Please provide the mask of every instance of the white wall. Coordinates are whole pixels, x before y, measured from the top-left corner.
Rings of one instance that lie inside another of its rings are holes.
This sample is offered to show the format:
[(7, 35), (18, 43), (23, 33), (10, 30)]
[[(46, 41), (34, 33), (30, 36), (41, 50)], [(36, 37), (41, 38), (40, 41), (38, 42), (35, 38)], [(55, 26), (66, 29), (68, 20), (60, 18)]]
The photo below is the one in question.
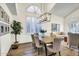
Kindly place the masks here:
[(64, 32), (63, 27), (64, 18), (59, 17), (55, 15), (52, 15), (51, 17), (51, 21), (50, 22), (46, 22), (42, 24), (44, 29), (47, 30), (47, 34), (51, 32), (51, 23), (61, 24), (60, 25), (60, 29), (61, 33), (63, 30)]
[[(18, 17), (17, 15), (18, 21), (20, 21), (21, 22), (23, 27), (22, 32), (20, 36), (18, 36), (18, 40), (21, 44), (22, 43), (32, 42), (31, 35), (28, 33), (27, 33), (25, 29), (26, 29), (25, 25), (26, 25), (25, 21), (26, 23), (26, 17), (28, 16), (32, 16), (33, 15), (34, 17), (34, 14), (30, 13), (27, 13), (27, 7), (33, 5), (35, 5), (41, 9), (41, 4), (26, 4), (20, 3), (22, 4), (16, 4), (17, 9), (17, 13)], [(42, 7), (43, 9), (47, 7), (45, 6), (44, 4)], [(46, 10), (47, 10), (47, 9), (46, 8)], [(43, 11), (43, 10), (42, 9), (42, 11)], [(37, 16), (37, 15), (36, 14), (36, 16)]]
[[(27, 10), (26, 8), (29, 6), (28, 4), (27, 5), (26, 4), (16, 4), (17, 7), (17, 14), (19, 15), (17, 17), (19, 22), (20, 21), (22, 23), (22, 26), (23, 26), (22, 32), (20, 36), (18, 36), (18, 40), (19, 42), (24, 43), (24, 42), (31, 42), (32, 40), (30, 34), (26, 33), (26, 30), (25, 30), (25, 25), (27, 25), (25, 24), (26, 18), (28, 16), (28, 14), (26, 10)], [(60, 28), (60, 31), (63, 31), (63, 18), (54, 15), (54, 17), (55, 19), (53, 19), (53, 15), (52, 15), (51, 22), (44, 23), (42, 24), (43, 26), (48, 31), (48, 33), (51, 32), (51, 23), (57, 23), (60, 24), (60, 27), (62, 27)], [(48, 6), (47, 7), (49, 7), (47, 9), (49, 9), (46, 11), (51, 10), (55, 4), (47, 4)], [(38, 4), (35, 5), (40, 8)], [(29, 14), (30, 17), (31, 13)], [(42, 8), (45, 8), (45, 7), (42, 7)], [(30, 4), (31, 5), (31, 4)]]
[(3, 56), (7, 55), (8, 52), (10, 48), (13, 43), (13, 39), (11, 39), (10, 34), (6, 34), (6, 35), (0, 37), (1, 43), (1, 55)]
[(54, 15), (52, 15), (51, 22), (51, 23), (55, 23), (60, 24), (60, 30), (61, 32), (64, 31), (63, 29), (64, 25), (63, 27), (64, 22), (63, 24), (64, 20), (64, 18)]
[[(26, 24), (25, 23), (26, 20), (25, 20), (26, 19), (26, 15), (27, 13), (26, 13), (26, 6), (27, 6), (26, 4), (16, 4), (16, 8), (17, 8), (17, 14), (18, 16), (15, 19), (17, 19), (17, 21), (21, 22), (21, 25), (22, 25), (22, 31), (20, 35), (18, 35), (18, 39), (17, 39), (19, 41), (19, 43), (27, 43), (27, 42), (32, 42), (32, 40), (30, 34), (26, 33), (26, 31), (25, 31), (25, 26)], [(14, 38), (14, 37), (11, 37)], [(13, 35), (12, 36), (13, 36)]]
[[(9, 51), (10, 47), (13, 43), (14, 41), (11, 37), (10, 33), (2, 36), (0, 36), (1, 45), (0, 49), (1, 51), (1, 55), (5, 55), (3, 56), (7, 55), (8, 51)], [(13, 19), (12, 16), (12, 15), (7, 7), (4, 3), (0, 3), (0, 7), (1, 5), (2, 7), (7, 14), (9, 15), (10, 19), (10, 23), (11, 23)]]
[(64, 29), (65, 33), (68, 33), (69, 29), (68, 25), (69, 26), (68, 24), (72, 21), (76, 21), (79, 22), (79, 9), (78, 9), (76, 10), (72, 13), (67, 16), (64, 21)]
[(0, 57), (1, 55), (1, 38), (0, 40)]

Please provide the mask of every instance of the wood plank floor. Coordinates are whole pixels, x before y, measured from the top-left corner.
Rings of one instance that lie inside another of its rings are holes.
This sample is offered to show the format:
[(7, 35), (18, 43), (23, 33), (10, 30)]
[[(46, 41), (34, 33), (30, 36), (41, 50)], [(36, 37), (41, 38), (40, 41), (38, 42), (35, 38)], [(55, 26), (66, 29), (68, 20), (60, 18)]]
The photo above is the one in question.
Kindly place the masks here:
[[(32, 43), (27, 43), (29, 44), (25, 43), (27, 44), (20, 44), (18, 49), (10, 49), (9, 54), (8, 52), (7, 56), (38, 56), (38, 52), (34, 50), (33, 46), (32, 48)], [(77, 56), (78, 54), (78, 52), (77, 52), (72, 49), (70, 49), (62, 45), (61, 48), (61, 56)], [(45, 51), (43, 50), (44, 51), (39, 51), (41, 52), (39, 56), (45, 56)], [(49, 52), (48, 52), (49, 54), (51, 53)], [(55, 55), (58, 56), (58, 54)]]

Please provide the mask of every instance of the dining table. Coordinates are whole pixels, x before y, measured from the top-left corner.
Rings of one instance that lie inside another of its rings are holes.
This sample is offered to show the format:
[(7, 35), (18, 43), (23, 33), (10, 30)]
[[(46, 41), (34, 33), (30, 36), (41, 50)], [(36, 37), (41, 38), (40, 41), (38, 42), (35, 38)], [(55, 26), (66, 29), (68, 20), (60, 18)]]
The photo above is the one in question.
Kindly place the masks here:
[(67, 35), (58, 35), (54, 38), (56, 39), (52, 39), (52, 37), (47, 35), (43, 37), (39, 40), (44, 44), (45, 50), (46, 57), (48, 53), (47, 52), (47, 44), (52, 44), (52, 48), (53, 46), (54, 40), (57, 39), (65, 39), (63, 38)]
[(53, 46), (53, 41), (54, 41), (51, 36), (45, 36), (39, 40), (44, 44), (45, 49), (45, 53), (47, 57), (47, 44), (51, 45), (50, 44)]

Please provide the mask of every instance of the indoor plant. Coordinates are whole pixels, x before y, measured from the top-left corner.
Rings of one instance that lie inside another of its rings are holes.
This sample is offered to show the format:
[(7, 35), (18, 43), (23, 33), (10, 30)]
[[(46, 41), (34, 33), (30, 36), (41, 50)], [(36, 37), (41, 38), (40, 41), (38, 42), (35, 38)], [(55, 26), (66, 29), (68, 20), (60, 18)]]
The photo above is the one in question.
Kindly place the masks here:
[(22, 30), (21, 23), (19, 22), (14, 20), (12, 24), (11, 23), (12, 32), (11, 33), (15, 35), (15, 41), (13, 45), (12, 46), (13, 49), (19, 48), (18, 47), (17, 35), (21, 33), (21, 28)]
[(47, 31), (42, 29), (41, 28), (40, 33), (42, 33), (42, 38), (44, 38), (44, 33), (48, 32)]

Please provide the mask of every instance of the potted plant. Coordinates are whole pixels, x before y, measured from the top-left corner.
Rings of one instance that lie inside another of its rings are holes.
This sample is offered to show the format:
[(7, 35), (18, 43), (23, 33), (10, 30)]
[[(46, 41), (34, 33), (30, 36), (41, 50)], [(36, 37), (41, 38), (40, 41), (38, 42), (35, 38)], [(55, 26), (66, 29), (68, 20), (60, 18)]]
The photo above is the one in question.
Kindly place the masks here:
[(12, 32), (11, 33), (15, 35), (15, 41), (13, 45), (12, 46), (13, 49), (17, 49), (18, 47), (17, 35), (21, 33), (21, 28), (22, 30), (21, 23), (14, 20), (12, 24), (11, 23)]
[(41, 29), (40, 32), (42, 33), (42, 37), (44, 37), (44, 33), (48, 31)]

